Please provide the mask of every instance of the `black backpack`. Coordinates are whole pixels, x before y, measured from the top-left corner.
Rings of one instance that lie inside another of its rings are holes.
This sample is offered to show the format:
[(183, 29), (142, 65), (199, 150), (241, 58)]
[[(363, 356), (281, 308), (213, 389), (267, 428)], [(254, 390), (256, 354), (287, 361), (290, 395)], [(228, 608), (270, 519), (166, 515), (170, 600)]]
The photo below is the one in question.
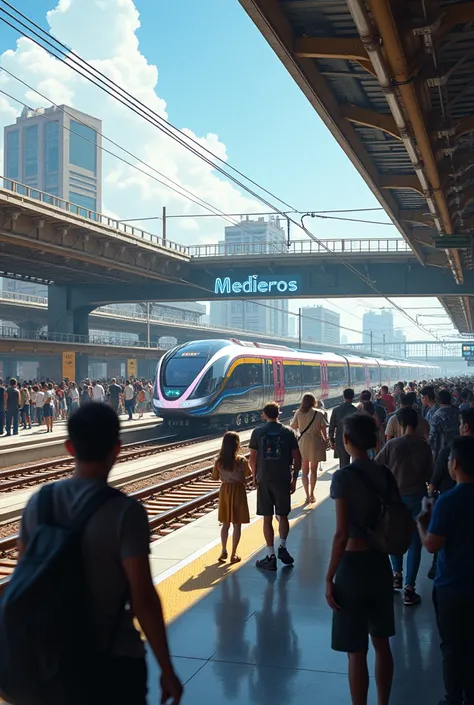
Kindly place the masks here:
[(81, 542), (83, 529), (90, 518), (106, 502), (121, 494), (118, 490), (105, 486), (93, 495), (68, 528), (54, 524), (53, 485), (46, 485), (40, 490), (38, 498), (38, 526), (14, 572), (0, 601), (0, 691), (12, 705), (85, 705), (93, 696), (94, 669), (97, 665), (97, 652), (95, 648), (95, 634), (91, 617), (91, 601), (83, 568)]
[(410, 511), (401, 498), (390, 470), (385, 466), (380, 466), (380, 472), (386, 471), (388, 481), (386, 494), (382, 494), (378, 488), (357, 465), (354, 462), (351, 466), (355, 469), (359, 478), (369, 492), (378, 496), (379, 502), (376, 513), (370, 525), (366, 530), (369, 544), (373, 548), (385, 554), (402, 555), (409, 549), (416, 526)]

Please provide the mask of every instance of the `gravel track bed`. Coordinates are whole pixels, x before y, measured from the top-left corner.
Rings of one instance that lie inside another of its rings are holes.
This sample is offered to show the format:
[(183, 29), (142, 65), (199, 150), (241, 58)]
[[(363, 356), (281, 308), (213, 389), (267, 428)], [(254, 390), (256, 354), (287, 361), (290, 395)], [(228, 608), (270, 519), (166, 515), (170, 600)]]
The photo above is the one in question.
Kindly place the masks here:
[(151, 475), (144, 479), (128, 483), (120, 487), (123, 492), (128, 493), (134, 492), (164, 481), (172, 479), (191, 472), (197, 470), (207, 467), (213, 462), (213, 458), (209, 458), (201, 461), (183, 466), (179, 468), (162, 471), (157, 471), (156, 475)]

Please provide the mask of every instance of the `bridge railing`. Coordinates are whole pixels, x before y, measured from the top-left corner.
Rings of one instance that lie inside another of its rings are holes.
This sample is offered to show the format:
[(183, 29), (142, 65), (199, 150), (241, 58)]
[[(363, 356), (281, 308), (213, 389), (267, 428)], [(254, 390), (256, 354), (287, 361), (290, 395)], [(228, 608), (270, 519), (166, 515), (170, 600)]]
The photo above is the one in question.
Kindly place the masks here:
[(166, 249), (182, 253), (187, 255), (187, 247), (178, 243), (171, 241), (160, 236), (143, 230), (120, 220), (115, 219), (101, 213), (88, 209), (56, 196), (42, 191), (34, 187), (28, 186), (17, 181), (0, 176), (0, 180), (3, 180), (3, 187), (8, 190), (21, 196), (33, 199), (81, 217), (94, 223), (100, 225), (104, 225), (136, 238)]
[(188, 253), (194, 258), (207, 257), (263, 255), (314, 254), (326, 254), (331, 252), (343, 255), (360, 254), (411, 253), (412, 249), (404, 239), (368, 239), (347, 239), (325, 240), (318, 242), (308, 239), (291, 241), (289, 245), (285, 243), (238, 243), (224, 242), (211, 244), (193, 245), (188, 247)]
[(51, 342), (78, 344), (99, 345), (113, 345), (125, 347), (148, 347), (161, 349), (158, 343), (151, 343), (149, 347), (147, 342), (141, 341), (131, 338), (120, 338), (112, 336), (96, 335), (81, 335), (65, 333), (53, 333), (33, 331), (24, 331), (17, 328), (1, 326), (0, 329), (0, 338), (6, 339)]
[(19, 292), (12, 292), (3, 290), (0, 290), (0, 300), (5, 300), (36, 304), (42, 305), (47, 305), (48, 301), (47, 297), (41, 297), (33, 295), (24, 294)]

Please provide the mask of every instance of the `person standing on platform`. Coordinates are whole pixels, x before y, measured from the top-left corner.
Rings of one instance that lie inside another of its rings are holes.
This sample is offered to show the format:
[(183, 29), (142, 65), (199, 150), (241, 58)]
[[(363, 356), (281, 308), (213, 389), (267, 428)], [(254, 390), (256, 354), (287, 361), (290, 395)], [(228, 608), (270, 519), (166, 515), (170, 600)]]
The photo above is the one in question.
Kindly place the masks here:
[(13, 435), (18, 435), (20, 401), (20, 394), (18, 387), (17, 380), (13, 378), (10, 381), (5, 393), (4, 400), (6, 415), (6, 435), (10, 437), (12, 429), (13, 424)]
[(128, 420), (133, 420), (134, 403), (135, 391), (133, 386), (127, 378), (124, 390), (124, 399), (125, 409), (128, 414)]
[(46, 426), (47, 432), (53, 432), (54, 412), (54, 392), (52, 383), (48, 383), (47, 387), (44, 394), (43, 414)]
[(344, 403), (334, 408), (330, 418), (329, 431), (329, 437), (331, 445), (334, 450), (334, 457), (339, 459), (339, 467), (341, 468), (350, 463), (350, 458), (345, 448), (343, 436), (343, 423), (345, 418), (351, 414), (356, 413), (357, 409), (353, 404), (354, 396), (354, 390), (350, 388), (346, 388), (343, 393)]
[(44, 396), (44, 389), (41, 383), (38, 385), (38, 389), (36, 397), (36, 413), (38, 426), (42, 426), (44, 418), (43, 416)]
[(472, 518), (474, 503), (474, 437), (466, 436), (453, 440), (449, 460), (449, 471), (456, 486), (440, 496), (434, 505), (429, 500), (418, 518), (418, 529), (423, 546), (431, 553), (438, 553), (438, 557), (433, 596), (440, 638), (445, 690), (445, 705), (472, 705), (474, 701), (474, 526)]
[[(417, 434), (417, 428), (420, 418), (417, 412), (411, 407), (403, 407), (397, 411), (398, 422), (404, 435), (388, 441), (376, 458), (376, 462), (389, 468), (394, 476), (402, 499), (415, 520), (421, 510), (423, 497), (427, 496), (427, 487), (433, 473), (433, 459), (431, 450), (426, 441)], [(403, 595), (404, 605), (413, 606), (422, 601), (415, 588), (421, 559), (421, 545), (418, 533), (414, 532), (410, 546), (407, 553), (407, 566), (405, 584), (403, 586), (403, 555), (391, 555), (393, 574), (393, 590), (404, 590)]]
[(94, 380), (92, 383), (92, 400), (98, 402), (105, 402), (105, 392), (104, 388), (98, 381)]
[(0, 435), (3, 435), (5, 428), (5, 401), (6, 389), (4, 385), (4, 380), (0, 377)]
[(420, 392), (422, 407), (423, 411), (423, 415), (427, 422), (431, 423), (432, 416), (435, 414), (439, 407), (439, 405), (436, 401), (436, 396), (435, 389), (432, 385), (427, 385), (422, 388)]
[(351, 700), (353, 705), (366, 705), (369, 686), (367, 655), (370, 634), (375, 653), (375, 679), (379, 705), (389, 705), (393, 673), (393, 660), (389, 640), (395, 633), (393, 585), (389, 556), (371, 547), (368, 533), (380, 507), (380, 494), (395, 502), (401, 501), (395, 480), (389, 469), (368, 459), (368, 451), (376, 446), (376, 421), (366, 413), (349, 414), (345, 419), (343, 436), (347, 455), (352, 458), (352, 463), (334, 472), (329, 495), (335, 500), (336, 526), (329, 565), (326, 577), (326, 599), (333, 612), (332, 635), (332, 649), (348, 653)]
[[(311, 394), (304, 394), (300, 407), (296, 412), (290, 427), (299, 432), (298, 441), (302, 459), (302, 481), (306, 496), (306, 504), (315, 502), (315, 490), (319, 463), (326, 460), (327, 433), (326, 432), (327, 424), (322, 412), (318, 410), (315, 397)], [(311, 471), (310, 480), (308, 475)]]
[[(404, 432), (398, 420), (398, 412), (391, 415), (386, 424), (385, 435), (388, 440), (402, 436)], [(410, 392), (401, 394), (400, 405), (400, 410), (406, 408), (413, 408), (417, 414), (418, 413), (414, 406), (416, 401), (416, 394), (413, 392)], [(430, 429), (429, 423), (419, 415), (416, 431), (417, 435), (426, 441), (429, 435)]]
[(21, 386), (20, 393), (20, 399), (21, 417), (23, 425), (23, 429), (31, 429), (30, 402), (30, 393), (28, 389), (28, 384), (25, 380)]
[(277, 515), (279, 519), (280, 544), (278, 550), (278, 558), (286, 565), (294, 564), (294, 559), (289, 553), (286, 546), (289, 532), (289, 523), (288, 519), (291, 509), (291, 495), (295, 492), (297, 479), (301, 466), (301, 456), (296, 435), (293, 430), (280, 423), (278, 419), (280, 411), (277, 402), (268, 402), (263, 409), (264, 424), (254, 429), (249, 442), (250, 454), (250, 465), (254, 483), (257, 487), (257, 514), (263, 517), (263, 530), (267, 548), (265, 557), (256, 562), (257, 567), (265, 570), (276, 571), (277, 565), (274, 544), (273, 516)]
[(109, 395), (110, 405), (117, 415), (118, 413), (120, 401), (120, 396), (122, 392), (122, 388), (117, 382), (116, 378), (112, 378), (111, 383), (109, 387)]
[(71, 380), (69, 383), (69, 390), (68, 394), (69, 404), (69, 412), (68, 410), (69, 417), (76, 411), (78, 410), (80, 402), (80, 397), (76, 382)]
[(386, 409), (387, 414), (392, 414), (395, 410), (395, 403), (394, 398), (389, 392), (388, 386), (384, 385), (381, 388), (381, 390), (379, 398), (382, 405)]
[[(107, 501), (102, 503), (85, 524), (81, 536), (84, 575), (93, 608), (92, 617), (91, 649), (96, 648), (97, 671), (89, 679), (95, 684), (92, 702), (119, 705), (146, 705), (147, 673), (144, 645), (134, 625), (134, 617), (138, 621), (161, 668), (162, 702), (177, 705), (181, 699), (183, 688), (172, 666), (160, 599), (152, 581), (149, 560), (149, 522), (143, 506), (129, 496), (116, 491)], [(105, 404), (91, 403), (83, 406), (68, 419), (68, 439), (65, 446), (75, 459), (74, 476), (52, 484), (54, 499), (53, 518), (64, 527), (70, 527), (78, 515), (102, 493), (120, 450), (120, 425), (116, 414)], [(38, 492), (30, 500), (23, 513), (18, 546), (20, 562), (37, 530), (39, 518)]]
[(214, 464), (212, 475), (213, 480), (221, 480), (222, 484), (219, 492), (218, 521), (222, 524), (221, 533), (222, 551), (218, 562), (224, 562), (228, 559), (227, 545), (228, 537), (231, 523), (233, 525), (232, 548), (230, 563), (237, 563), (241, 560), (237, 553), (238, 545), (240, 541), (242, 524), (250, 521), (246, 490), (246, 481), (252, 475), (247, 459), (241, 454), (240, 438), (237, 433), (230, 431), (225, 433), (219, 454)]
[(428, 437), (428, 442), (436, 459), (440, 451), (445, 447), (449, 446), (457, 435), (459, 427), (459, 412), (457, 407), (453, 406), (451, 394), (447, 389), (441, 389), (438, 395), (440, 406), (430, 419), (430, 433)]

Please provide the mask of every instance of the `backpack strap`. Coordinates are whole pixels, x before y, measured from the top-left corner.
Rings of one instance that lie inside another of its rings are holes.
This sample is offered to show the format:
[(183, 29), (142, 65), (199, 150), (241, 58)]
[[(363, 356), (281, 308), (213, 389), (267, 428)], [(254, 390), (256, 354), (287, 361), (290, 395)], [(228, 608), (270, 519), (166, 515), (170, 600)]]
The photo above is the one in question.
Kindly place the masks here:
[(38, 524), (54, 524), (54, 512), (53, 489), (53, 484), (47, 484), (41, 488), (38, 494)]
[[(96, 492), (89, 499), (71, 523), (71, 530), (75, 533), (80, 532), (91, 517), (99, 508), (109, 500), (120, 495), (120, 491), (108, 485), (105, 485)], [(38, 524), (55, 524), (54, 509), (54, 482), (42, 487), (39, 492), (38, 497)]]
[(300, 434), (299, 439), (308, 431), (314, 422), (316, 418), (318, 412), (319, 411), (315, 410), (314, 414), (310, 422), (309, 423)]

